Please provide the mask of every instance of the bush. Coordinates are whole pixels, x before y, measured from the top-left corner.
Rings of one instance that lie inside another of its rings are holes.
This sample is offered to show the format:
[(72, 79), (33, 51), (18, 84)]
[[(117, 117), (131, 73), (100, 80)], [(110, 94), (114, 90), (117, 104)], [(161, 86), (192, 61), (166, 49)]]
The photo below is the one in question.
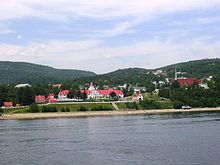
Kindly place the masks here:
[(0, 108), (0, 115), (3, 114), (3, 110), (4, 109)]
[(34, 103), (30, 105), (30, 111), (31, 113), (35, 113), (39, 112), (39, 109), (37, 104), (35, 103)]
[(142, 100), (144, 101), (140, 101), (140, 104), (143, 108), (148, 109), (160, 109), (160, 107), (159, 103), (155, 102), (157, 101), (151, 100)]
[(87, 111), (89, 109), (85, 108), (87, 107), (81, 106), (80, 107), (78, 110), (79, 111)]
[(70, 112), (70, 110), (67, 106), (66, 111), (66, 112)]
[(91, 111), (96, 111), (109, 110), (114, 110), (110, 107), (104, 106), (99, 106), (91, 108)]
[(52, 107), (48, 106), (47, 108), (47, 106), (43, 106), (41, 111), (44, 112), (57, 112), (57, 111), (56, 107)]
[(173, 108), (176, 109), (181, 109), (183, 105), (183, 103), (179, 101), (174, 101), (173, 104)]
[(61, 110), (61, 112), (65, 112), (66, 111), (64, 107), (62, 107)]

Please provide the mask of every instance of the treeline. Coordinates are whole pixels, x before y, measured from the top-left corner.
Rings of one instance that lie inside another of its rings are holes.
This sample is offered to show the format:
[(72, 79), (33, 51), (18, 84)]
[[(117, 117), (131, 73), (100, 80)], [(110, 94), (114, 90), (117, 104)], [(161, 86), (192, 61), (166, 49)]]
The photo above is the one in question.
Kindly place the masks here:
[(184, 105), (188, 105), (192, 107), (215, 107), (220, 106), (220, 75), (214, 77), (213, 81), (208, 82), (209, 89), (205, 89), (201, 87), (197, 84), (192, 85), (194, 86), (182, 88), (178, 83), (179, 82), (176, 82), (169, 86), (161, 88), (159, 92), (159, 96), (162, 97), (170, 99), (173, 103), (174, 108), (180, 108)]
[(153, 86), (152, 81), (157, 81), (161, 80), (161, 78), (155, 75), (149, 70), (144, 69), (140, 68), (130, 68), (128, 69), (121, 69), (110, 73), (99, 75), (89, 77), (79, 78), (71, 81), (67, 81), (63, 84), (69, 85), (69, 86), (73, 84), (78, 85), (82, 85), (80, 84), (86, 85), (90, 85), (87, 83), (93, 82), (93, 84), (97, 85), (101, 89), (102, 89), (104, 85), (109, 85), (107, 86), (114, 87), (120, 85), (128, 84), (130, 86), (139, 86), (146, 87), (148, 91), (150, 91), (154, 88), (154, 84)]
[(3, 106), (3, 103), (6, 102), (13, 102), (14, 107), (16, 104), (25, 105), (29, 105), (33, 103), (36, 95), (43, 95), (47, 96), (49, 93), (53, 93), (57, 96), (59, 92), (59, 89), (57, 88), (52, 88), (51, 86), (45, 85), (38, 85), (31, 87), (29, 87), (15, 88), (14, 85), (10, 85), (2, 84), (4, 85), (0, 85), (0, 106)]

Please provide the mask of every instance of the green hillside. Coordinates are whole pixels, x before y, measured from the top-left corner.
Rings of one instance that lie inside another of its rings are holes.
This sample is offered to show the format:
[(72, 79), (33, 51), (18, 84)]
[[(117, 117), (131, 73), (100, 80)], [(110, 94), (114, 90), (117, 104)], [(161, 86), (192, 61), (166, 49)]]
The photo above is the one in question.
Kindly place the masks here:
[(184, 74), (182, 74), (182, 76), (187, 77), (193, 77), (202, 78), (210, 76), (214, 76), (218, 74), (220, 74), (220, 59), (216, 58), (217, 59), (208, 59), (198, 60), (186, 62), (175, 64), (160, 68), (159, 69), (163, 70), (166, 74), (167, 72), (168, 77), (174, 77), (174, 75), (175, 65), (178, 72), (187, 72)]
[[(203, 59), (205, 60), (188, 61), (190, 62), (179, 63), (160, 68), (154, 69), (134, 68), (122, 69), (111, 72), (106, 74), (98, 75), (86, 78), (81, 78), (74, 80), (74, 83), (79, 84), (83, 84), (87, 82), (93, 82), (98, 85), (117, 85), (126, 83), (130, 83), (134, 85), (145, 86), (149, 85), (149, 81), (156, 81), (163, 80), (166, 78), (174, 78), (174, 74), (175, 68), (176, 67), (178, 72), (184, 72), (186, 73), (178, 76), (191, 77), (204, 78), (210, 76), (214, 76), (218, 74), (220, 74), (220, 59)], [(163, 70), (162, 74), (154, 75), (155, 74), (152, 74), (158, 70)]]
[(45, 83), (49, 83), (62, 82), (67, 80), (71, 80), (77, 78), (83, 77), (94, 76), (95, 74), (96, 73), (85, 71), (80, 70), (62, 69), (56, 69), (51, 67), (40, 65), (22, 62), (10, 62), (0, 61), (0, 83), (11, 83), (15, 84), (20, 83), (28, 83), (32, 84)]
[[(93, 82), (97, 85), (121, 85), (125, 83), (130, 83), (134, 85), (145, 86), (151, 81), (156, 81), (163, 80), (167, 77), (172, 79), (174, 76), (174, 70), (176, 66), (178, 72), (186, 72), (180, 76), (188, 77), (195, 77), (202, 78), (210, 76), (214, 76), (220, 73), (220, 59), (206, 59), (200, 60), (192, 61), (170, 65), (165, 67), (154, 69), (134, 68), (120, 69), (110, 73), (97, 75), (93, 72), (78, 70), (72, 70), (56, 69), (51, 67), (33, 64), (29, 63), (17, 62), (0, 62), (0, 83), (14, 83), (12, 84), (21, 83), (29, 83), (34, 84), (43, 83), (66, 82), (73, 83), (79, 85), (81, 85), (89, 82)], [(164, 72), (160, 75), (156, 75), (152, 74), (157, 70), (161, 70)]]

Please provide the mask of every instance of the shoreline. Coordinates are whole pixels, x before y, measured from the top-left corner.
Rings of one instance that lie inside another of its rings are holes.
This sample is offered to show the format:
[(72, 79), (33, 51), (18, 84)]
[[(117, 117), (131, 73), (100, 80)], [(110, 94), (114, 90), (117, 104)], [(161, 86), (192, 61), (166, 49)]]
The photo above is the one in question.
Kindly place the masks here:
[(39, 119), (43, 119), (62, 118), (70, 118), (85, 117), (89, 117), (108, 116), (135, 115), (146, 115), (163, 114), (176, 113), (180, 113), (189, 112), (187, 113), (194, 112), (220, 112), (220, 107), (216, 107), (218, 108), (202, 108), (182, 109), (162, 109), (142, 110), (125, 110), (115, 111), (117, 110), (109, 111), (95, 111), (75, 112), (64, 112), (44, 113), (27, 113), (9, 114), (5, 114), (2, 116), (0, 116), (0, 120), (24, 120)]

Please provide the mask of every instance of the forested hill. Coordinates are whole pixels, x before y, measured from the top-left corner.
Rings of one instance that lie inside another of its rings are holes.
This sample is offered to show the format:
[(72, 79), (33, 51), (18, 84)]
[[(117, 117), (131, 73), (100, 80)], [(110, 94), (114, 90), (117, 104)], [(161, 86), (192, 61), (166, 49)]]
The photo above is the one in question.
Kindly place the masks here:
[[(141, 86), (144, 85), (149, 84), (149, 82), (155, 81), (164, 80), (164, 78), (174, 78), (174, 70), (176, 66), (178, 72), (183, 72), (178, 76), (205, 78), (203, 77), (214, 76), (220, 73), (220, 59), (205, 59), (201, 60), (192, 61), (170, 65), (165, 67), (154, 69), (135, 68), (121, 69), (105, 74), (97, 75), (92, 72), (77, 70), (68, 70), (56, 69), (51, 67), (33, 64), (29, 63), (17, 62), (0, 62), (0, 83), (11, 83), (15, 84), (20, 83), (28, 83), (35, 84), (46, 83), (65, 82), (74, 83), (80, 85), (90, 82), (93, 82), (98, 85), (117, 85), (126, 83), (130, 83)], [(163, 70), (162, 74), (158, 75), (152, 74), (158, 70)]]
[(177, 70), (177, 72), (181, 72), (184, 73), (179, 75), (179, 76), (190, 77), (205, 78), (203, 77), (214, 76), (220, 74), (220, 59), (218, 58), (214, 59), (207, 59), (191, 61), (175, 64), (160, 68), (158, 68), (164, 71), (167, 75), (169, 77), (174, 77), (174, 76), (175, 66)]
[[(86, 78), (80, 78), (73, 81), (71, 82), (74, 83), (79, 84), (83, 84), (87, 82), (93, 82), (98, 85), (117, 85), (127, 83), (131, 83), (134, 85), (141, 85), (145, 86), (150, 83), (148, 82), (163, 80), (166, 78), (174, 78), (174, 74), (175, 68), (176, 66), (177, 71), (182, 73), (185, 72), (185, 74), (181, 74), (177, 76), (203, 78), (220, 74), (220, 59), (203, 59), (205, 60), (188, 61), (190, 62), (179, 63), (160, 68), (154, 69), (135, 68), (121, 69), (106, 74), (98, 75)], [(162, 73), (157, 75), (153, 74), (158, 70), (162, 70)]]
[(22, 62), (12, 62), (0, 61), (0, 83), (7, 83), (11, 84), (24, 83), (36, 84), (45, 83), (49, 83), (62, 82), (67, 80), (71, 80), (76, 78), (94, 76), (95, 74), (96, 73), (85, 71), (80, 70), (62, 69), (56, 69), (51, 67), (40, 65)]
[(153, 74), (151, 70), (149, 70), (142, 68), (129, 68), (125, 69), (121, 69), (105, 74), (98, 75), (86, 78), (81, 78), (74, 80), (73, 84), (74, 83), (79, 84), (83, 84), (87, 82), (92, 82), (97, 85), (122, 85), (126, 83), (130, 83), (134, 85), (138, 85), (140, 86), (148, 84), (152, 81), (159, 80), (159, 77)]

